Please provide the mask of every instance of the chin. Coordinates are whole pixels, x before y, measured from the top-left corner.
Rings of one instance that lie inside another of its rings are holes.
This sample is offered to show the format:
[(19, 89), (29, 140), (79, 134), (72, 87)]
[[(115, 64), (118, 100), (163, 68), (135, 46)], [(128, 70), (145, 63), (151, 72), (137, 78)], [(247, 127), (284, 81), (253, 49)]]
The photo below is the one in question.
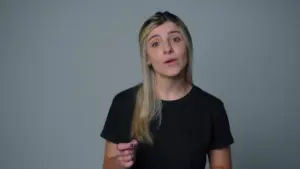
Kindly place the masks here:
[(170, 78), (174, 78), (180, 76), (182, 74), (183, 70), (172, 70), (162, 73), (163, 76)]

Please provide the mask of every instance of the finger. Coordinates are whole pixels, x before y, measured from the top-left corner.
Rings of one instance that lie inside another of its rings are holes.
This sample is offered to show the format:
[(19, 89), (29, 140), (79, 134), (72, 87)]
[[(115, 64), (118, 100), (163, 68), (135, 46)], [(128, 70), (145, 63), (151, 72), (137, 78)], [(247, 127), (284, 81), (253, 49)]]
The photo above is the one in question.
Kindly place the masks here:
[(133, 161), (133, 155), (128, 155), (126, 156), (122, 156), (122, 157), (121, 161), (126, 162)]
[(117, 159), (119, 161), (122, 163), (128, 162), (133, 160), (133, 158), (134, 160), (133, 155), (129, 155), (125, 156), (118, 156)]
[(127, 150), (120, 151), (120, 155), (123, 156), (131, 155), (135, 152), (133, 150), (129, 149)]
[(125, 150), (123, 151), (118, 151), (117, 154), (117, 158), (119, 161), (123, 161), (124, 159), (128, 161), (127, 157), (125, 156), (132, 156), (133, 158), (134, 154), (134, 151), (132, 150)]
[(130, 141), (132, 142), (126, 143), (119, 143), (117, 146), (118, 150), (123, 151), (121, 150), (131, 149), (136, 147), (138, 143), (137, 140), (133, 139), (135, 140)]
[(128, 149), (130, 149), (134, 147), (135, 146), (131, 143), (120, 143), (117, 145), (117, 149), (121, 151)]
[(123, 162), (122, 165), (126, 168), (130, 168), (133, 164), (135, 162), (132, 161), (128, 161), (130, 162)]
[(134, 139), (129, 143), (131, 143), (133, 148), (137, 147), (138, 143), (139, 142), (135, 139)]

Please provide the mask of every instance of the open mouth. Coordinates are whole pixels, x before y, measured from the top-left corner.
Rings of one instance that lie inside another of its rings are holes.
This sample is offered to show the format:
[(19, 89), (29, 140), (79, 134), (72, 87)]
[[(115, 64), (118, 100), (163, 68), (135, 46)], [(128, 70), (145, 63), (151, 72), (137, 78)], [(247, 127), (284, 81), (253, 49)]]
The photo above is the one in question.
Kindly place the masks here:
[(166, 63), (166, 64), (175, 62), (176, 61), (178, 60), (176, 59), (170, 59), (164, 62)]

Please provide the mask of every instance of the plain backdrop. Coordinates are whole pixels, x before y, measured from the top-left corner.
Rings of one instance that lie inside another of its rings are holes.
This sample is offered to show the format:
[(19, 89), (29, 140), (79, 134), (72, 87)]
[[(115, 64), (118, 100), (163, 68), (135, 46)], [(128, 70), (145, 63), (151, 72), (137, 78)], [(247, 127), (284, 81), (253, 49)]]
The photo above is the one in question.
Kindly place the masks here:
[(300, 50), (300, 2), (295, 0), (223, 0), (165, 1), (157, 0), (147, 1), (137, 0), (123, 1), (109, 0), (105, 1), (95, 0), (1, 0), (0, 5), (0, 138), (0, 169), (89, 169), (102, 168), (104, 141), (99, 137), (113, 96), (118, 92), (140, 82), (141, 78), (137, 36), (140, 27), (145, 19), (159, 10), (163, 11), (167, 10), (181, 17), (187, 25), (192, 35), (195, 49), (194, 62), (194, 80), (201, 88), (222, 99), (226, 106), (235, 143), (232, 147), (233, 166), (237, 169), (280, 169), (284, 168), (295, 169), (299, 167), (300, 126), (299, 122)]

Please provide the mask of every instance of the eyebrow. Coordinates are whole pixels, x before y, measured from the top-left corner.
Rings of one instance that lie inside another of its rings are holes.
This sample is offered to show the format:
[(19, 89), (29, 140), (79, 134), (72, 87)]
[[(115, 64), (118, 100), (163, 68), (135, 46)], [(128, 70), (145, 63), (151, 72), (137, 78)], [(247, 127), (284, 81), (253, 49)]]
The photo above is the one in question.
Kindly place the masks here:
[[(181, 32), (177, 30), (173, 30), (173, 31), (168, 32), (168, 34), (180, 33)], [(152, 39), (159, 36), (159, 35), (156, 34), (156, 35), (151, 36), (148, 40), (148, 42)]]

